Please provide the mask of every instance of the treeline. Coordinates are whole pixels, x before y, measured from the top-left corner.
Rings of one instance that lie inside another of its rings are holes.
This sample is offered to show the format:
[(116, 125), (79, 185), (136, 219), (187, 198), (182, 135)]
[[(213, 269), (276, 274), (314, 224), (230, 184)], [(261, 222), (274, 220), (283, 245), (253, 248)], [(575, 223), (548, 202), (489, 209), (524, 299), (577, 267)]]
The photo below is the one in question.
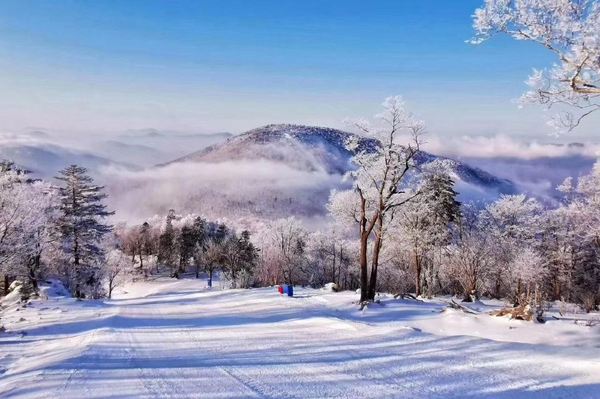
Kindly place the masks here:
[(115, 286), (125, 278), (142, 278), (157, 274), (179, 278), (183, 276), (207, 278), (210, 284), (216, 273), (231, 287), (257, 287), (283, 283), (319, 287), (333, 282), (339, 290), (365, 288), (363, 261), (367, 260), (367, 292), (413, 293), (424, 296), (452, 294), (471, 302), (483, 296), (508, 299), (516, 306), (542, 307), (545, 302), (557, 300), (581, 304), (588, 311), (597, 309), (600, 301), (600, 164), (579, 180), (568, 179), (559, 187), (564, 199), (552, 209), (525, 195), (501, 196), (498, 200), (483, 207), (459, 203), (448, 166), (437, 162), (419, 167), (388, 208), (381, 208), (381, 202), (375, 200), (381, 191), (363, 189), (364, 202), (358, 188), (333, 193), (328, 206), (333, 218), (321, 231), (309, 231), (295, 218), (280, 219), (256, 227), (253, 236), (247, 231), (237, 232), (225, 223), (215, 223), (195, 214), (179, 215), (173, 210), (135, 226), (119, 225), (113, 227), (104, 222), (112, 213), (105, 208), (103, 188), (96, 185), (83, 168), (73, 165), (60, 172), (54, 184), (31, 178), (29, 174), (9, 163), (0, 164), (0, 272), (5, 280), (1, 287), (5, 294), (13, 280), (23, 281), (25, 293), (36, 293), (40, 279), (58, 278), (78, 297), (96, 298), (110, 295)]
[(128, 227), (121, 225), (114, 227), (104, 222), (113, 212), (107, 210), (104, 201), (106, 197), (101, 186), (95, 185), (85, 168), (72, 165), (59, 172), (55, 179), (57, 184), (31, 178), (30, 174), (9, 162), (2, 162), (0, 166), (0, 273), (3, 278), (2, 293), (7, 294), (13, 281), (18, 281), (23, 284), (21, 291), (24, 296), (37, 294), (40, 280), (52, 278), (58, 279), (78, 298), (110, 297), (114, 288), (123, 280), (151, 274), (166, 273), (178, 279), (183, 273), (194, 272), (197, 278), (202, 273), (207, 273), (210, 285), (215, 272), (219, 271), (232, 287), (247, 287), (255, 283), (252, 276), (258, 261), (258, 251), (250, 240), (250, 232), (242, 231), (239, 235), (225, 224), (209, 222), (200, 217), (179, 217), (171, 210), (161, 223), (152, 224), (145, 222), (140, 226)]
[(579, 303), (587, 310), (597, 309), (600, 299), (600, 164), (596, 164), (592, 172), (576, 181), (568, 179), (558, 188), (563, 194), (562, 203), (550, 210), (526, 195), (504, 196), (483, 208), (458, 203), (453, 180), (457, 166), (450, 160), (419, 161), (424, 125), (406, 110), (401, 97), (388, 97), (383, 104), (384, 111), (374, 123), (360, 121), (355, 124), (362, 135), (377, 139), (380, 145), (374, 149), (360, 150), (353, 139), (346, 146), (354, 154), (352, 160), (355, 167), (346, 177), (353, 183), (350, 189), (332, 193), (328, 206), (335, 220), (347, 229), (358, 245), (357, 261), (360, 278), (360, 303), (376, 300), (376, 291), (401, 292), (411, 291), (418, 295), (459, 294), (466, 300), (475, 300), (482, 295), (508, 299), (528, 313), (543, 311), (545, 301), (560, 300)]
[[(565, 195), (559, 207), (547, 208), (536, 199), (521, 195), (505, 195), (483, 207), (458, 202), (452, 178), (442, 170), (423, 176), (414, 189), (419, 194), (398, 209), (386, 222), (377, 268), (376, 292), (407, 293), (429, 297), (437, 295), (456, 295), (467, 301), (474, 301), (483, 296), (509, 300), (515, 306), (543, 307), (548, 301), (561, 301), (581, 304), (586, 311), (597, 309), (600, 301), (600, 163), (592, 172), (575, 182), (570, 178), (559, 188)], [(283, 283), (320, 287), (333, 281), (340, 289), (360, 289), (360, 242), (355, 239), (354, 219), (339, 218), (327, 231), (310, 232), (295, 218), (281, 219), (266, 225), (256, 238), (261, 254), (255, 273), (255, 281), (260, 285)], [(330, 207), (335, 212), (354, 213), (353, 200)], [(374, 259), (376, 241), (370, 236), (366, 254), (369, 259)]]
[(472, 301), (484, 296), (507, 299), (516, 306), (542, 307), (546, 301), (561, 301), (581, 304), (588, 311), (596, 309), (600, 303), (600, 241), (596, 224), (600, 209), (594, 203), (598, 194), (587, 192), (583, 187), (592, 179), (600, 188), (600, 168), (596, 168), (592, 174), (583, 178), (570, 195), (570, 199), (555, 209), (545, 209), (537, 200), (521, 195), (504, 196), (481, 209), (468, 205), (462, 205), (456, 219), (448, 225), (445, 238), (441, 240), (425, 228), (416, 228), (414, 211), (409, 206), (390, 230), (391, 238), (384, 250), (389, 259), (384, 265), (379, 290), (395, 292), (415, 292), (427, 296), (446, 294), (460, 295), (464, 300)]
[(118, 226), (115, 233), (122, 243), (123, 252), (130, 257), (132, 267), (135, 273), (145, 276), (167, 272), (171, 277), (178, 278), (185, 273), (193, 273), (196, 278), (200, 278), (200, 273), (206, 273), (210, 287), (215, 273), (220, 271), (232, 287), (248, 287), (254, 285), (253, 274), (258, 262), (259, 254), (257, 249), (251, 241), (249, 232), (245, 230), (238, 235), (235, 231), (223, 223), (209, 222), (200, 216), (190, 215), (181, 216), (170, 210), (164, 220), (153, 219), (138, 226)]
[(258, 234), (252, 237), (246, 229), (239, 234), (225, 224), (212, 222), (193, 214), (179, 215), (171, 209), (165, 218), (154, 217), (139, 225), (129, 226), (123, 225), (115, 227), (115, 233), (122, 244), (123, 251), (128, 257), (134, 276), (147, 276), (167, 273), (170, 277), (178, 278), (186, 274), (196, 277), (207, 277), (210, 286), (214, 273), (219, 273), (231, 287), (251, 287), (270, 286), (283, 283), (317, 287), (333, 282), (341, 289), (357, 289), (359, 282), (354, 257), (356, 250), (351, 240), (342, 237), (333, 230), (326, 233), (310, 232), (303, 227), (301, 222), (294, 218), (280, 219), (257, 228)]

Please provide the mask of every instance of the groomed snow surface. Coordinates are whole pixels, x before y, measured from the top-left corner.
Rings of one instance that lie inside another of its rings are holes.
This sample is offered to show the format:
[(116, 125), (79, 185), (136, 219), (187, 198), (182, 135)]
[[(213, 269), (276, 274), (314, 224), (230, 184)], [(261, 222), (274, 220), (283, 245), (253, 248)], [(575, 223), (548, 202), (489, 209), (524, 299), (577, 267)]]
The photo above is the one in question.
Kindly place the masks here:
[[(282, 297), (272, 288), (241, 290), (206, 289), (204, 280), (159, 280), (130, 284), (109, 301), (76, 301), (70, 298), (48, 295), (48, 299), (31, 301), (24, 309), (14, 304), (5, 308), (1, 322), (8, 330), (0, 335), (0, 397), (5, 398), (223, 398), (545, 398), (600, 398), (600, 328), (562, 319), (538, 324), (446, 309), (443, 298), (427, 302), (382, 297), (382, 303), (360, 312), (355, 304), (357, 294), (297, 288), (295, 298)], [(476, 305), (483, 311), (494, 304)]]

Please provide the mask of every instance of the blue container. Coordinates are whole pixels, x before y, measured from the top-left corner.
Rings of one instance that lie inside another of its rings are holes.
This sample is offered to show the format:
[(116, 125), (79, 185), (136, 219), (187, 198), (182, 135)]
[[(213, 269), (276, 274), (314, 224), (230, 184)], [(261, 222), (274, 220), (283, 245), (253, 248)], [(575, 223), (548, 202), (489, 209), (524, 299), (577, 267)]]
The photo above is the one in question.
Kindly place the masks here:
[(293, 286), (291, 285), (287, 285), (287, 294), (289, 297), (293, 297)]

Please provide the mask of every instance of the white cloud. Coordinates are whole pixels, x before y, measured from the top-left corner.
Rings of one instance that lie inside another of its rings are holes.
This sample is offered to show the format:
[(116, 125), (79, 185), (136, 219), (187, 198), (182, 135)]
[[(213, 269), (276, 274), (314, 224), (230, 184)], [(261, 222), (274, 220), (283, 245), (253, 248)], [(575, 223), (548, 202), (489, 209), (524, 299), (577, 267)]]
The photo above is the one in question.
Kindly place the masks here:
[(425, 137), (426, 142), (424, 149), (435, 154), (453, 157), (486, 158), (496, 158), (500, 157), (526, 159), (533, 159), (547, 157), (564, 157), (576, 155), (591, 157), (600, 157), (600, 145), (588, 142), (581, 145), (563, 145), (520, 140), (507, 135), (443, 137), (429, 135)]

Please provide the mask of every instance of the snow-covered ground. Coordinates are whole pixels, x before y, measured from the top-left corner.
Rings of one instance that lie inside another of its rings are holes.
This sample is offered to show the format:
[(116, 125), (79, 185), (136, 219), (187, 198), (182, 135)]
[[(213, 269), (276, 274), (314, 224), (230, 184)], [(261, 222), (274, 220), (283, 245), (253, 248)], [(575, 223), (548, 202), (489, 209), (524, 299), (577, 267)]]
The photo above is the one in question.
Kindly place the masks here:
[[(5, 308), (1, 321), (8, 331), (0, 334), (0, 398), (157, 398), (317, 398), (332, 397), (355, 398), (600, 398), (600, 327), (567, 320), (554, 320), (541, 324), (492, 317), (486, 314), (468, 314), (444, 307), (443, 298), (428, 303), (384, 297), (381, 305), (374, 305), (363, 311), (357, 310), (355, 293), (337, 293), (308, 289), (297, 289), (295, 298), (282, 297), (273, 289), (233, 290), (206, 289), (202, 280), (160, 280), (133, 284), (120, 291), (112, 301), (80, 301), (49, 294), (47, 300), (32, 301), (25, 309), (14, 305)], [(478, 304), (484, 310), (494, 304)]]

